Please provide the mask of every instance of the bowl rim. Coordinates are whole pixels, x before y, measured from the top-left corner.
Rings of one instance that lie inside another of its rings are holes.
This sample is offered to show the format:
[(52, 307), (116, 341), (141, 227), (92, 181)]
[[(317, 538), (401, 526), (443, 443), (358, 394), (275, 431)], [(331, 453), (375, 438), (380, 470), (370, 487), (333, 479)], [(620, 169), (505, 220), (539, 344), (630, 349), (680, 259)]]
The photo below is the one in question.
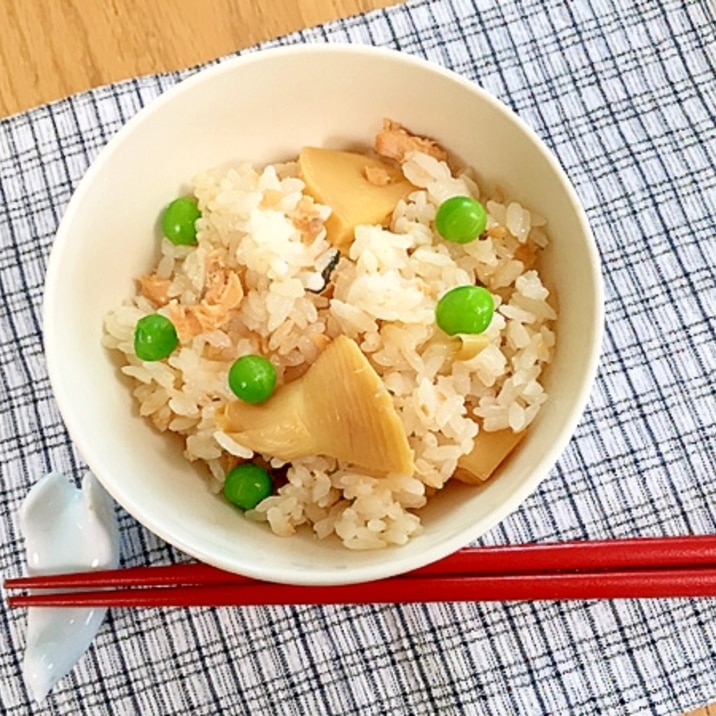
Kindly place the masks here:
[(358, 44), (318, 42), (258, 49), (225, 59), (206, 67), (200, 67), (192, 74), (166, 90), (143, 106), (104, 144), (83, 174), (72, 195), (58, 226), (48, 261), (42, 303), (43, 348), (52, 392), (70, 437), (78, 447), (82, 444), (81, 457), (112, 497), (141, 524), (165, 541), (199, 560), (236, 572), (239, 567), (213, 555), (202, 545), (188, 544), (145, 512), (141, 503), (126, 494), (111, 480), (106, 480), (100, 457), (94, 455), (81, 414), (63, 384), (60, 360), (53, 347), (58, 341), (58, 327), (49, 317), (49, 300), (58, 290), (62, 275), (63, 259), (77, 213), (97, 174), (128, 135), (149, 116), (181, 94), (187, 93), (208, 79), (275, 58), (300, 54), (334, 54), (381, 57), (392, 62), (401, 62), (441, 76), (480, 98), (511, 119), (527, 137), (558, 177), (584, 236), (593, 285), (595, 318), (592, 350), (584, 367), (580, 387), (562, 421), (558, 439), (545, 452), (540, 462), (546, 469), (536, 470), (503, 502), (471, 532), (467, 530), (428, 548), (424, 557), (400, 556), (398, 547), (387, 561), (354, 566), (348, 574), (328, 569), (318, 569), (305, 579), (299, 574), (279, 574), (266, 565), (251, 569), (241, 565), (240, 572), (257, 578), (289, 583), (322, 585), (362, 582), (406, 572), (442, 558), (473, 541), (496, 525), (521, 506), (547, 476), (571, 440), (586, 408), (597, 374), (604, 336), (604, 286), (598, 249), (583, 206), (569, 177), (556, 156), (534, 130), (511, 108), (478, 84), (430, 60), (393, 49)]

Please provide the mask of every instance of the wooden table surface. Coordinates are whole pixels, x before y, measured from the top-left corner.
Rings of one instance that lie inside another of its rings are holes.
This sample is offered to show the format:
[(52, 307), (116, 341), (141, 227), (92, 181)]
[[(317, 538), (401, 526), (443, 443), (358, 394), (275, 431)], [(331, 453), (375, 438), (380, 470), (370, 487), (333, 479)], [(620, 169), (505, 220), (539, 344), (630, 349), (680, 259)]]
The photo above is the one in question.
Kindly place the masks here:
[[(397, 4), (399, 0), (179, 0), (0, 0), (0, 117), (7, 116), (76, 92), (139, 75), (184, 68), (225, 55), (241, 48), (291, 32), (335, 19)], [(715, 703), (692, 712), (687, 716), (716, 716)]]
[(0, 0), (0, 117), (103, 84), (139, 75), (187, 67), (222, 56), (244, 47), (323, 22), (397, 4), (397, 0)]

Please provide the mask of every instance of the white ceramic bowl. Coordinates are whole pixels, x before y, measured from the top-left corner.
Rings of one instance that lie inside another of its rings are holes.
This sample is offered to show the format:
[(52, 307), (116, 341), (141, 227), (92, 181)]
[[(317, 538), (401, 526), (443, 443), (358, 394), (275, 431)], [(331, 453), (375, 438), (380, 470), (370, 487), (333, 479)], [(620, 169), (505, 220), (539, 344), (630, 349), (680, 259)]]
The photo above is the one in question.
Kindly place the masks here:
[[(73, 440), (94, 473), (119, 504), (159, 536), (198, 559), (248, 576), (286, 583), (329, 584), (358, 582), (397, 574), (439, 559), (479, 537), (515, 509), (534, 491), (564, 450), (584, 409), (596, 370), (603, 324), (603, 293), (598, 255), (583, 210), (563, 170), (535, 134), (506, 107), (474, 84), (441, 68), (403, 54), (361, 46), (309, 45), (264, 51), (223, 62), (179, 84), (137, 114), (109, 142), (83, 178), (61, 222), (49, 261), (43, 315), (48, 369), (55, 397)], [(159, 210), (173, 196), (180, 194), (198, 171), (239, 158), (261, 164), (293, 157), (304, 144), (341, 148), (369, 144), (383, 117), (391, 117), (418, 133), (433, 136), (478, 171), (485, 180), (499, 182), (518, 200), (547, 217), (552, 241), (541, 268), (557, 291), (560, 307), (557, 351), (547, 378), (550, 399), (517, 452), (497, 477), (479, 489), (456, 484), (439, 494), (423, 511), (424, 532), (403, 547), (356, 554), (332, 540), (319, 541), (308, 532), (292, 538), (275, 537), (266, 527), (241, 518), (232, 507), (211, 493), (173, 440), (152, 430), (135, 412), (127, 386), (119, 380), (116, 362), (100, 344), (104, 314), (134, 292), (133, 278), (149, 270), (156, 248), (152, 238)]]

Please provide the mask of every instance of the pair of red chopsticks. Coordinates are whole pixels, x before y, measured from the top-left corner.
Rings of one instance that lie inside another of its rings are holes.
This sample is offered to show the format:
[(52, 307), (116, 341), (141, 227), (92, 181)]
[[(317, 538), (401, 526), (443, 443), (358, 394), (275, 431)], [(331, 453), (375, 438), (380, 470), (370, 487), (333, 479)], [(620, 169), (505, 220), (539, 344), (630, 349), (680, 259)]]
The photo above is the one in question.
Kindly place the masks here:
[(181, 607), (202, 606), (437, 602), (698, 597), (716, 596), (716, 536), (691, 536), (472, 548), (464, 549), (440, 561), (400, 576), (368, 583), (336, 586), (297, 586), (261, 582), (205, 565), (196, 563), (5, 579), (5, 589), (76, 591), (10, 596), (7, 601), (10, 607), (33, 606)]

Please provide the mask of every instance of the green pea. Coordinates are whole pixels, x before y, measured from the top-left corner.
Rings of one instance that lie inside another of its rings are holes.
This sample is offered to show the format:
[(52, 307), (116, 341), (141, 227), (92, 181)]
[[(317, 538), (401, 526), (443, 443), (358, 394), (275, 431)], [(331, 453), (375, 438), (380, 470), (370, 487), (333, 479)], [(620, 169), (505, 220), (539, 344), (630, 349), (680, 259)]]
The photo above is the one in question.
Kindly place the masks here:
[(486, 330), (490, 323), (494, 312), (494, 299), (488, 290), (481, 286), (467, 285), (457, 287), (449, 291), (441, 297), (436, 306), (436, 322), (441, 329), (450, 336), (460, 333), (471, 334), (479, 334)]
[(250, 463), (246, 463), (235, 466), (227, 475), (223, 487), (223, 494), (231, 503), (244, 510), (253, 509), (260, 502), (271, 494), (273, 490), (272, 480), (267, 471), (257, 465)]
[(134, 333), (134, 350), (138, 358), (145, 361), (156, 361), (161, 360), (171, 354), (178, 344), (178, 338), (176, 330), (172, 322), (162, 315), (155, 313), (143, 317), (137, 321)]
[(443, 202), (438, 208), (435, 218), (435, 226), (438, 233), (446, 240), (462, 244), (471, 242), (479, 237), (485, 230), (487, 223), (487, 213), (481, 203), (468, 196), (454, 196)]
[(229, 371), (228, 380), (230, 388), (235, 395), (242, 400), (249, 403), (260, 403), (265, 401), (273, 394), (277, 377), (275, 368), (270, 361), (259, 355), (252, 355), (242, 356), (234, 362)]
[(179, 197), (170, 203), (163, 212), (161, 220), (161, 227), (164, 235), (175, 245), (191, 245), (196, 244), (196, 220), (202, 216), (198, 208), (196, 200), (190, 197)]

